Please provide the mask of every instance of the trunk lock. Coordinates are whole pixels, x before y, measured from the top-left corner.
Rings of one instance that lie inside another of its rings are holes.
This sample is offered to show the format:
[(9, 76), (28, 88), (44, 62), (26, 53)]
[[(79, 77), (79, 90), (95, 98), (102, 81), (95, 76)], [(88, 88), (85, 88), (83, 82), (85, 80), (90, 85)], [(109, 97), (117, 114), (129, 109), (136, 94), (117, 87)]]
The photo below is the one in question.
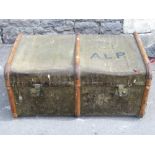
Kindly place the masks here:
[(32, 96), (36, 97), (41, 96), (41, 91), (42, 85), (40, 84), (33, 84), (33, 88), (30, 89), (30, 92)]
[(119, 84), (119, 86), (118, 84), (115, 92), (115, 96), (116, 95), (120, 97), (127, 96), (128, 94), (128, 89), (124, 87), (126, 86), (122, 84)]

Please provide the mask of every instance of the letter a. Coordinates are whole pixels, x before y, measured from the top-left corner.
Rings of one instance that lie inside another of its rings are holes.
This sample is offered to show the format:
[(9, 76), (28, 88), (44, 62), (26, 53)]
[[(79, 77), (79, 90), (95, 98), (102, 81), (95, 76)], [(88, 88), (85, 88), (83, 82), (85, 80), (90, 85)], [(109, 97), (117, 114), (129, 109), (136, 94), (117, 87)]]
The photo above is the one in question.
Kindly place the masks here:
[(97, 53), (93, 53), (91, 57), (89, 58), (94, 59), (94, 58), (97, 59), (101, 59), (99, 55)]

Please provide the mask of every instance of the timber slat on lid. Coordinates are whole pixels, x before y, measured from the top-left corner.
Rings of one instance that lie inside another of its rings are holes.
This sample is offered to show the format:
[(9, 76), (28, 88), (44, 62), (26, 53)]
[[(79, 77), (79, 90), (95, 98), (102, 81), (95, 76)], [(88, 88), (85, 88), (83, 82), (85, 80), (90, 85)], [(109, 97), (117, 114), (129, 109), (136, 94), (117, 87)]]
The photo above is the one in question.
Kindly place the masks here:
[(13, 90), (10, 83), (11, 82), (10, 79), (10, 71), (12, 62), (18, 46), (20, 41), (22, 37), (22, 34), (19, 34), (17, 37), (15, 42), (13, 46), (10, 54), (8, 58), (7, 62), (5, 66), (5, 70), (3, 71), (5, 71), (4, 75), (6, 80), (5, 83), (6, 81), (6, 85), (8, 93), (9, 100), (12, 113), (14, 118), (18, 117), (17, 116), (15, 101), (14, 94)]
[(75, 116), (79, 117), (80, 115), (80, 103), (81, 105), (80, 100), (80, 84), (81, 86), (80, 77), (80, 38), (79, 33), (76, 37), (75, 53)]
[(143, 58), (146, 68), (146, 81), (143, 95), (141, 105), (140, 111), (139, 112), (139, 116), (141, 117), (143, 116), (145, 112), (145, 108), (147, 104), (147, 101), (150, 88), (152, 79), (152, 76), (150, 66), (150, 62), (147, 55), (141, 39), (138, 33), (134, 32), (134, 36), (136, 40), (137, 44)]

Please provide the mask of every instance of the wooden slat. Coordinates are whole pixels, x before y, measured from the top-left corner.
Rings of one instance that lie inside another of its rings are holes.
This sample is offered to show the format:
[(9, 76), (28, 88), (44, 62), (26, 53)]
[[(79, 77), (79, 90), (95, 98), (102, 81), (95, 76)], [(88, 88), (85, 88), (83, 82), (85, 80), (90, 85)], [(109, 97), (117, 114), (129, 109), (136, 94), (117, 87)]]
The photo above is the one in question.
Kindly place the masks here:
[(143, 95), (141, 103), (140, 111), (139, 112), (139, 116), (141, 117), (145, 114), (145, 110), (147, 103), (148, 96), (151, 84), (152, 79), (152, 75), (150, 67), (150, 63), (144, 47), (141, 39), (138, 33), (136, 32), (134, 32), (134, 36), (137, 43), (139, 49), (143, 58), (146, 68), (146, 81)]
[(76, 37), (75, 53), (75, 116), (79, 117), (80, 115), (80, 84), (81, 86), (80, 77), (80, 40), (79, 33)]
[(10, 78), (11, 66), (13, 59), (15, 55), (15, 53), (19, 44), (20, 41), (22, 37), (22, 34), (19, 34), (17, 37), (17, 38), (13, 46), (9, 56), (7, 62), (5, 66), (4, 73), (6, 85), (9, 99), (10, 104), (12, 113), (14, 118), (18, 117), (17, 116), (15, 101), (13, 89), (12, 90)]

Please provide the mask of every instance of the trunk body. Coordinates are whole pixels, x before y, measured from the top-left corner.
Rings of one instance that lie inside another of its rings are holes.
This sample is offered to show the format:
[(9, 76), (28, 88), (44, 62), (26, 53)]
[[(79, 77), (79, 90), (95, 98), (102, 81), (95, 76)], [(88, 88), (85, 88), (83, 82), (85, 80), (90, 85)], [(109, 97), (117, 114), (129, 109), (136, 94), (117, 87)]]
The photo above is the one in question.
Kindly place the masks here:
[[(80, 45), (77, 38), (73, 35), (38, 35), (34, 36), (22, 36), (18, 44), (13, 48), (15, 51), (11, 63), (7, 63), (5, 73), (6, 84), (7, 88), (11, 88), (14, 97), (11, 101), (12, 111), (17, 116), (53, 115), (56, 116), (68, 116), (76, 114), (78, 117), (81, 113), (82, 116), (121, 115), (137, 116), (139, 115), (146, 86), (147, 76), (147, 69), (139, 48), (133, 35), (80, 35)], [(74, 51), (79, 50), (80, 54), (78, 53)], [(77, 89), (80, 94), (77, 95)]]

